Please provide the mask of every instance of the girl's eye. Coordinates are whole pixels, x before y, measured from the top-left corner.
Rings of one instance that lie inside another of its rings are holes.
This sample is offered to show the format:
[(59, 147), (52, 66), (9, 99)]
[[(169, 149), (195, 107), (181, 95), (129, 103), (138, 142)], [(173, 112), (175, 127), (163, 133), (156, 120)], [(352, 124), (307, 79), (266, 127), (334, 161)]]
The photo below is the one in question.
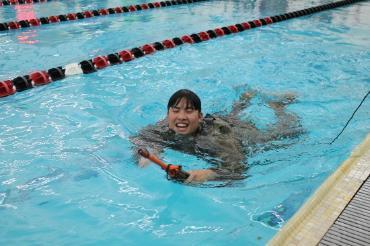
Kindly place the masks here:
[(172, 108), (172, 111), (175, 113), (179, 112), (179, 109), (177, 108)]

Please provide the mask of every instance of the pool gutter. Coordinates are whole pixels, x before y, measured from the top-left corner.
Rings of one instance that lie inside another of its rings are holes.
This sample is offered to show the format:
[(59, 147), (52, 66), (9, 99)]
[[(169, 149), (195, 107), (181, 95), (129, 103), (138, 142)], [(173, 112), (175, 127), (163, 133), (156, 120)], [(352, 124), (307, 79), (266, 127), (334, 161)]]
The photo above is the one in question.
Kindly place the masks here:
[(341, 165), (315, 192), (309, 199), (300, 209), (276, 235), (270, 241), (267, 245), (317, 245), (322, 238), (355, 194), (362, 184), (370, 174), (370, 134), (368, 134), (364, 141), (354, 150), (349, 158), (341, 164)]

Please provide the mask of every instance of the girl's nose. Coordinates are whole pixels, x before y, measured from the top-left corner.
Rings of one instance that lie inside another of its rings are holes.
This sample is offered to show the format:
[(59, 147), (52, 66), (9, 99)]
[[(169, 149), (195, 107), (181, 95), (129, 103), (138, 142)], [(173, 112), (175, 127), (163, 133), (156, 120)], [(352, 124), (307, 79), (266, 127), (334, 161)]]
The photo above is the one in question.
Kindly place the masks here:
[(183, 119), (187, 118), (186, 117), (186, 114), (184, 110), (180, 110), (179, 115), (178, 113), (178, 118)]

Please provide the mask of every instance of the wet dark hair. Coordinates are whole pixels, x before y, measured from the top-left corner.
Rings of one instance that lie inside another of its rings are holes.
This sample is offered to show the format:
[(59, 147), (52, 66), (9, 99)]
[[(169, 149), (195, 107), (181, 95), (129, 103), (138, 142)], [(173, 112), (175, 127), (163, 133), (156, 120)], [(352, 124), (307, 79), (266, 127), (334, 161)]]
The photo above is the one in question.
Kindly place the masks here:
[(187, 101), (187, 107), (191, 107), (200, 112), (201, 112), (201, 101), (199, 97), (193, 92), (187, 89), (183, 89), (176, 91), (170, 98), (167, 106), (167, 110), (168, 112), (170, 108), (176, 106), (180, 102), (182, 98), (185, 98)]

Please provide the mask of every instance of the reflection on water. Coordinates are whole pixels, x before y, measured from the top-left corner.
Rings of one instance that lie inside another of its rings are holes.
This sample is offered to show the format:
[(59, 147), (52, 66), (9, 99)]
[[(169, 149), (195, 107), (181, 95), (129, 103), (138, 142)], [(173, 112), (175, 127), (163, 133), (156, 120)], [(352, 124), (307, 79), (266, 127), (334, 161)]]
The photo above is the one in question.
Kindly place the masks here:
[(269, 211), (265, 211), (261, 213), (253, 215), (252, 218), (253, 220), (261, 223), (265, 226), (272, 227), (270, 228), (278, 229), (282, 227), (294, 214), (298, 210), (302, 203), (310, 192), (308, 191), (301, 191), (293, 193), (287, 198), (285, 200), (278, 204)]
[(35, 12), (34, 7), (32, 4), (28, 4), (26, 5), (18, 5), (14, 6), (14, 7), (16, 11), (16, 20), (19, 21), (24, 20), (28, 20), (37, 18)]
[(19, 43), (26, 44), (35, 44), (39, 42), (40, 41), (36, 38), (38, 37), (37, 32), (36, 30), (27, 30), (22, 32), (21, 35), (17, 35), (17, 39), (19, 40)]
[[(32, 4), (27, 4), (25, 5), (17, 5), (14, 7), (16, 11), (16, 19), (17, 21), (34, 19), (37, 18)], [(17, 35), (17, 38), (21, 44), (35, 44), (39, 42), (37, 38), (37, 31), (35, 30), (27, 30), (26, 28), (26, 31), (21, 31), (21, 35)]]

